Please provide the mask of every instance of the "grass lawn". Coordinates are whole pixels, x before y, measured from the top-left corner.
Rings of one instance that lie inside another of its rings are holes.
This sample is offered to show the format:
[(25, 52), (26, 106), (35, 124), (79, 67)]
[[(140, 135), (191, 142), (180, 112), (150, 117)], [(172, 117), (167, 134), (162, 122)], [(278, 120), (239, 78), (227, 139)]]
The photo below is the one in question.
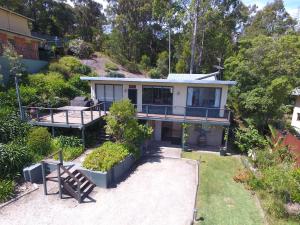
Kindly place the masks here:
[(197, 199), (198, 217), (204, 218), (197, 224), (218, 225), (257, 225), (264, 224), (261, 212), (250, 192), (246, 190), (242, 184), (237, 183), (232, 179), (238, 169), (243, 167), (241, 161), (235, 157), (220, 157), (219, 155), (208, 153), (199, 153), (195, 152), (187, 153), (186, 152), (182, 154), (184, 158), (188, 158), (200, 161), (199, 186)]

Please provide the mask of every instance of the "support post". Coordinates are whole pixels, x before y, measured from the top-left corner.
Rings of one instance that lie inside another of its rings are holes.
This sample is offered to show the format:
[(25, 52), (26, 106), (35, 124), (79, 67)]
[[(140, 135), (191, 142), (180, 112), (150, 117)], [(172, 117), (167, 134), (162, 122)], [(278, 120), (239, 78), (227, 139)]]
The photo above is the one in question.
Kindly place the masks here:
[(84, 124), (83, 111), (80, 111), (81, 115), (81, 124)]
[(40, 121), (39, 114), (39, 108), (37, 108), (37, 121), (39, 122)]
[(59, 160), (61, 165), (63, 165), (63, 157), (62, 150), (60, 150), (59, 153)]
[(85, 129), (83, 126), (81, 130), (82, 136), (82, 140), (83, 146), (85, 149)]
[(51, 129), (52, 131), (52, 136), (55, 137), (55, 127), (53, 125)]
[(66, 115), (66, 124), (69, 124), (68, 111), (68, 110), (65, 111)]
[(51, 123), (54, 123), (54, 120), (53, 109), (50, 109), (51, 121)]
[(208, 119), (208, 110), (210, 109), (206, 109), (206, 122)]
[(59, 164), (61, 163), (57, 164), (57, 176), (58, 180), (59, 192), (59, 196), (62, 200), (62, 190), (61, 181), (60, 168), (61, 164)]
[(44, 194), (47, 195), (47, 186), (46, 182), (47, 182), (46, 178), (45, 163), (44, 161), (41, 161), (42, 171), (43, 186), (44, 188)]
[(91, 120), (92, 122), (93, 120), (93, 112), (92, 108), (90, 108)]
[(226, 127), (225, 130), (225, 145), (226, 151), (228, 148), (228, 143), (229, 131), (229, 127)]

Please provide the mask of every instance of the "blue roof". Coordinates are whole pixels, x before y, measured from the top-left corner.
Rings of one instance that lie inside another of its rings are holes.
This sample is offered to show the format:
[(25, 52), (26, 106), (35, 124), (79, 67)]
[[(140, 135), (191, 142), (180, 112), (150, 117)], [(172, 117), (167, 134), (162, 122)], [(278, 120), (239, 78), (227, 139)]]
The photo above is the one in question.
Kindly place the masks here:
[(186, 80), (166, 79), (159, 79), (139, 78), (119, 78), (101, 77), (80, 77), (81, 80), (90, 81), (110, 81), (115, 82), (113, 81), (128, 83), (164, 83), (169, 84), (173, 83), (182, 84), (204, 84), (223, 85), (227, 85), (229, 86), (236, 85), (236, 81), (218, 80), (204, 80), (206, 79), (200, 80)]

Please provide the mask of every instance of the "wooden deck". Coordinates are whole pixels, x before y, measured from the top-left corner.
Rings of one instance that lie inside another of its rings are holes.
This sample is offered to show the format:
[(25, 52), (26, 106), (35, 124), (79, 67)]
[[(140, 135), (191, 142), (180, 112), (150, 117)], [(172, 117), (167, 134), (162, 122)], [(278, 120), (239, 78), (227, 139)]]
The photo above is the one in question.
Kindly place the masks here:
[(59, 112), (58, 112), (51, 114), (41, 115), (38, 117), (31, 117), (26, 119), (31, 123), (36, 125), (47, 126), (60, 127), (81, 128), (84, 126), (90, 125), (92, 123), (98, 120), (103, 116), (105, 115), (104, 111), (68, 111), (68, 115), (63, 111)]
[[(59, 108), (53, 108), (31, 107), (24, 107), (25, 119), (32, 124), (36, 125), (52, 127), (58, 127), (75, 128), (84, 129), (84, 127), (88, 126), (107, 114), (110, 111), (102, 111), (100, 105), (89, 107), (81, 107), (67, 106)], [(175, 122), (182, 123), (186, 122), (189, 123), (193, 123), (226, 126), (230, 125), (229, 116), (223, 117), (211, 117), (189, 116), (174, 114), (156, 114), (152, 113), (138, 112), (137, 117), (138, 119), (147, 120), (154, 120)]]

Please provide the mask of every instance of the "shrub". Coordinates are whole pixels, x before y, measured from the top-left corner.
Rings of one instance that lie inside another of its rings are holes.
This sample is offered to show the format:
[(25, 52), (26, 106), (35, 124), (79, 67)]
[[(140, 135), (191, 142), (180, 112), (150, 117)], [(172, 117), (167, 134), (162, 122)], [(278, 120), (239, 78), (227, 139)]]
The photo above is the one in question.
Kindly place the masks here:
[(162, 77), (167, 77), (168, 75), (169, 70), (168, 67), (168, 52), (166, 51), (162, 51), (164, 52), (159, 53), (158, 58), (156, 63), (157, 67), (157, 69)]
[(60, 148), (71, 147), (83, 147), (81, 139), (78, 138), (73, 136), (60, 136), (56, 138), (54, 138), (58, 140), (58, 143)]
[(101, 171), (104, 172), (109, 170), (115, 165), (119, 162), (123, 160), (129, 153), (127, 148), (122, 144), (119, 143), (105, 142), (102, 146), (96, 149), (86, 157), (83, 163), (83, 165), (85, 168), (97, 171)]
[(13, 180), (1, 180), (0, 178), (0, 203), (2, 203), (8, 200), (12, 197), (15, 187), (15, 184)]
[(105, 69), (107, 72), (111, 70), (116, 71), (118, 70), (118, 66), (116, 64), (109, 62), (105, 64)]
[(267, 143), (263, 136), (259, 134), (258, 130), (253, 127), (254, 126), (250, 126), (247, 128), (240, 128), (235, 131), (235, 136), (236, 138), (235, 143), (238, 147), (240, 151), (245, 152), (261, 150), (265, 149), (267, 145)]
[(133, 62), (127, 61), (124, 66), (129, 72), (134, 73), (140, 73), (139, 69), (137, 64)]
[(80, 79), (81, 74), (76, 74), (72, 76), (68, 81), (69, 85), (70, 85), (76, 88), (81, 91), (85, 94), (89, 94), (90, 92), (90, 87), (88, 81), (84, 81)]
[(128, 145), (135, 146), (130, 149), (138, 149), (142, 141), (150, 137), (152, 132), (152, 128), (145, 125), (140, 125), (137, 120), (135, 116), (136, 111), (132, 103), (128, 100), (121, 100), (123, 101), (114, 102), (110, 108), (110, 112), (105, 118), (106, 123), (105, 130), (106, 128), (106, 133), (110, 135), (114, 140)]
[(76, 56), (80, 58), (89, 58), (90, 56), (94, 51), (91, 44), (90, 44), (86, 42), (81, 39), (74, 39), (69, 42), (69, 49), (68, 47), (69, 52), (70, 52)]
[(113, 71), (109, 72), (106, 76), (108, 77), (119, 78), (123, 78), (126, 76), (124, 74)]
[[(76, 137), (70, 136), (60, 136), (53, 139), (52, 144), (52, 148), (56, 151), (61, 149), (63, 152), (63, 159), (68, 161), (78, 157), (79, 156), (83, 153), (84, 149), (80, 139)], [(58, 155), (55, 155), (54, 158), (57, 159), (58, 159)]]
[(19, 174), (23, 167), (30, 163), (32, 160), (31, 154), (30, 153), (25, 145), (16, 141), (8, 144), (0, 144), (0, 179), (11, 178), (12, 178)]
[(27, 144), (29, 148), (33, 153), (34, 154), (45, 156), (46, 155), (51, 151), (51, 136), (46, 127), (35, 127), (30, 131), (28, 135), (28, 139)]
[(66, 57), (62, 57), (58, 62), (51, 63), (49, 66), (49, 70), (55, 72), (57, 72), (64, 75), (64, 77), (68, 79), (69, 78), (74, 74), (78, 74), (76, 73), (87, 75), (92, 72), (90, 67), (83, 64), (75, 57), (69, 56), (64, 56)]
[(235, 182), (242, 183), (247, 183), (250, 179), (252, 175), (252, 174), (249, 170), (243, 169), (244, 170), (239, 170), (235, 176), (233, 178)]
[(68, 77), (70, 73), (70, 71), (68, 67), (67, 66), (57, 62), (53, 62), (55, 63), (51, 63), (49, 66), (49, 71), (57, 72), (64, 75), (66, 77)]
[(151, 69), (148, 74), (150, 77), (150, 78), (155, 79), (159, 79), (161, 76), (158, 70), (155, 68), (156, 69)]
[(143, 70), (145, 70), (149, 69), (151, 65), (151, 61), (149, 56), (145, 55), (143, 55), (140, 62), (140, 65)]
[(22, 139), (26, 137), (27, 133), (31, 127), (28, 123), (21, 121), (20, 116), (15, 112), (8, 109), (4, 110), (4, 108), (1, 114), (0, 119), (0, 143), (7, 143), (15, 139)]

